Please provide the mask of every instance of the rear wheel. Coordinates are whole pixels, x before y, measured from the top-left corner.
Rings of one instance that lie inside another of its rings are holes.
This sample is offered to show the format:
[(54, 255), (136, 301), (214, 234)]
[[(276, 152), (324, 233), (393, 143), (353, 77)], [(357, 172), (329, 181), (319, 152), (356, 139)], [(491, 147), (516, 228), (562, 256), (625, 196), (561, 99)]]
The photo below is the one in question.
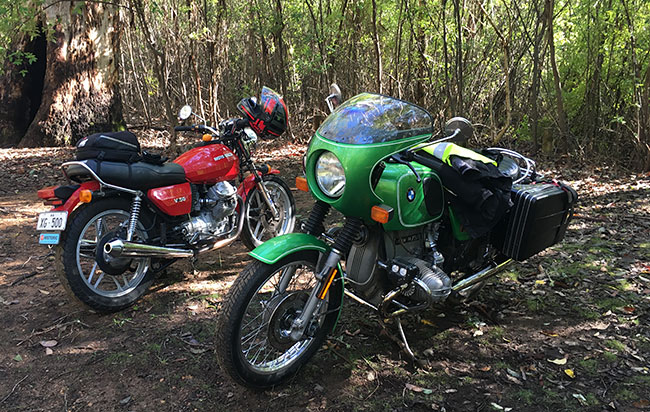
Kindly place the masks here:
[[(144, 294), (153, 281), (154, 277), (151, 258), (115, 258), (103, 253), (103, 246), (106, 242), (126, 233), (131, 202), (127, 199), (119, 198), (109, 198), (85, 205), (76, 210), (70, 218), (70, 224), (63, 236), (62, 242), (57, 248), (57, 265), (56, 272), (67, 291), (82, 303), (99, 312), (113, 312), (121, 310), (131, 305)], [(144, 227), (151, 227), (151, 223), (146, 214), (141, 213), (134, 236), (134, 241), (146, 241), (149, 237)]]
[(249, 264), (241, 275), (236, 279), (227, 296), (218, 322), (217, 349), (217, 358), (223, 369), (235, 380), (247, 386), (262, 388), (279, 384), (293, 375), (314, 355), (336, 323), (342, 302), (343, 290), (342, 280), (338, 279), (332, 284), (322, 305), (317, 311), (303, 338), (297, 341), (292, 339), (289, 332), (293, 320), (299, 315), (312, 290), (316, 286), (315, 271), (318, 255), (314, 250), (293, 254), (272, 265), (256, 261)]
[(257, 185), (249, 192), (244, 205), (244, 225), (241, 236), (242, 241), (249, 250), (252, 250), (267, 240), (276, 236), (292, 232), (295, 225), (295, 202), (290, 190), (286, 183), (278, 177), (272, 175), (263, 177), (263, 183), (278, 213), (277, 218), (274, 218), (272, 213)]

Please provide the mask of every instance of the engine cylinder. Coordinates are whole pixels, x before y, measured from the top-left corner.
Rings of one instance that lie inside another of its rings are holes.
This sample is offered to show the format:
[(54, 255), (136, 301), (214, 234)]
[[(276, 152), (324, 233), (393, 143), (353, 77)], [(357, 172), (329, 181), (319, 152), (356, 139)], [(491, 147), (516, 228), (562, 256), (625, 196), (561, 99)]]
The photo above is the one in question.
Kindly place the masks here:
[(413, 286), (407, 290), (404, 294), (415, 300), (422, 301), (430, 301), (433, 303), (440, 302), (447, 298), (451, 291), (451, 280), (448, 275), (437, 266), (433, 266), (423, 260), (412, 257), (404, 257), (405, 260), (417, 266), (419, 272), (415, 277), (422, 282), (413, 282)]

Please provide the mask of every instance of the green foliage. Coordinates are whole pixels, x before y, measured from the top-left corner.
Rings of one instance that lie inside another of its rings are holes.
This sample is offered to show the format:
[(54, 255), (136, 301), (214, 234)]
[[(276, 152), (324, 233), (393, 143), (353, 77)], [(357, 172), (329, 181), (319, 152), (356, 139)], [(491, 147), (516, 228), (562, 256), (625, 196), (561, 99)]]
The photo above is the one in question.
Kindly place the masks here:
[(18, 67), (18, 72), (24, 76), (27, 72), (27, 67), (36, 61), (36, 56), (32, 53), (16, 48), (16, 44), (22, 39), (30, 41), (43, 34), (42, 25), (39, 19), (39, 14), (44, 0), (33, 0), (28, 2), (7, 0), (0, 0), (0, 75), (4, 74), (6, 62)]

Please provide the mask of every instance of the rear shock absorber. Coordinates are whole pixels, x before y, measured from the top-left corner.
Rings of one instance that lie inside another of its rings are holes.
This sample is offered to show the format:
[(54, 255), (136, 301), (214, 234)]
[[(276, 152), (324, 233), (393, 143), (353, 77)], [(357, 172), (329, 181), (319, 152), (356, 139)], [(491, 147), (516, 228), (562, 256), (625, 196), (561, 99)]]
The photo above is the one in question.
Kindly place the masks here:
[(136, 227), (140, 212), (142, 200), (140, 193), (137, 193), (134, 198), (131, 207), (128, 226), (127, 231), (127, 241), (132, 241), (135, 233)]

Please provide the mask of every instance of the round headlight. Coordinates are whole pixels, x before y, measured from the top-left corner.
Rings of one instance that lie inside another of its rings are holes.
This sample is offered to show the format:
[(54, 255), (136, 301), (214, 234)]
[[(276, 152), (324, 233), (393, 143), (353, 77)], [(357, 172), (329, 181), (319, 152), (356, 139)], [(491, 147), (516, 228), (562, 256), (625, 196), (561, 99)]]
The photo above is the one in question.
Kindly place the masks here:
[(315, 171), (316, 181), (320, 190), (322, 190), (324, 194), (330, 197), (338, 197), (342, 194), (345, 187), (346, 180), (344, 170), (338, 158), (332, 152), (324, 152), (318, 159), (315, 166)]

